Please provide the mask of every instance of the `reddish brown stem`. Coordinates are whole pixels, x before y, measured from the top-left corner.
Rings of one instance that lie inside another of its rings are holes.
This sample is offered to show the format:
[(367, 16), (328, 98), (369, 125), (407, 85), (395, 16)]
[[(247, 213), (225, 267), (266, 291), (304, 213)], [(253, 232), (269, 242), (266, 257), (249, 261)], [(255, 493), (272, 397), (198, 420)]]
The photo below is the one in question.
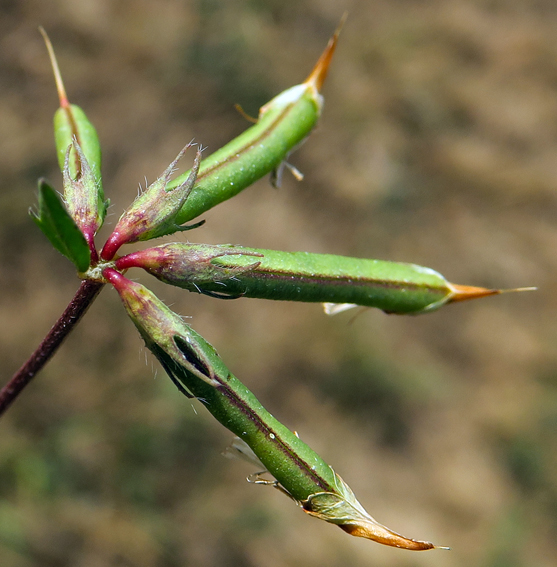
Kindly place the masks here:
[(56, 351), (66, 337), (77, 324), (104, 285), (103, 283), (84, 280), (70, 303), (36, 350), (5, 386), (0, 390), (0, 417), (31, 380), (44, 366)]

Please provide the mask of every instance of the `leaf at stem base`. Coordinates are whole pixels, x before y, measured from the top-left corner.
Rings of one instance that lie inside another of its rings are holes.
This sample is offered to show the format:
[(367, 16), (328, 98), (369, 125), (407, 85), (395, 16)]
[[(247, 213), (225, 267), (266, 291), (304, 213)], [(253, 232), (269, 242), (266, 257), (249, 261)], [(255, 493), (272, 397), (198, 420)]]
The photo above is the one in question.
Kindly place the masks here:
[(91, 255), (86, 239), (71, 217), (58, 194), (44, 179), (39, 179), (38, 213), (31, 212), (32, 218), (56, 249), (74, 263), (79, 272), (85, 272), (90, 265)]

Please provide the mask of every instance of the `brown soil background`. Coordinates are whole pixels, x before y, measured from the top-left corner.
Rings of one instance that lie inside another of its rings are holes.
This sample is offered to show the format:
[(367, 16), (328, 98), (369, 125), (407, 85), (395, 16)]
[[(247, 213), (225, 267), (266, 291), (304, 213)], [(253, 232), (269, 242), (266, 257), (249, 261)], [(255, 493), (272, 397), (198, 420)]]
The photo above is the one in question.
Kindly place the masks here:
[(247, 127), (234, 102), (253, 115), (264, 101), (306, 77), (345, 8), (350, 12), (325, 90), (326, 106), (319, 128), (291, 160), (307, 176), (301, 184), (287, 175), (282, 190), (273, 190), (265, 180), (205, 215), (206, 225), (187, 236), (193, 241), (332, 253), (412, 262), (432, 267), (456, 283), (503, 287), (537, 285), (540, 291), (451, 306), (430, 316), (403, 318), (368, 310), (358, 316), (325, 317), (318, 306), (242, 299), (224, 302), (171, 289), (134, 274), (191, 321), (270, 410), (312, 446), (346, 479), (373, 517), (406, 535), (453, 548), (416, 554), (349, 537), (339, 529), (307, 517), (278, 492), (244, 482), (252, 468), (219, 455), (232, 437), (206, 411), (180, 396), (142, 345), (113, 292), (107, 287), (74, 334), (0, 422), (0, 563), (2, 567), (217, 566), (553, 567), (557, 562), (557, 23), (557, 4), (552, 0), (303, 0), (199, 1), (3, 0), (0, 4), (0, 356), (3, 382), (24, 361), (73, 295), (78, 283), (68, 262), (53, 250), (27, 216), (39, 175), (61, 185), (53, 148), (51, 118), (58, 102), (38, 25), (45, 26), (55, 46), (71, 101), (83, 107), (99, 130), (104, 154), (104, 186), (113, 203), (104, 236), (146, 177), (152, 181), (193, 136), (213, 151)]

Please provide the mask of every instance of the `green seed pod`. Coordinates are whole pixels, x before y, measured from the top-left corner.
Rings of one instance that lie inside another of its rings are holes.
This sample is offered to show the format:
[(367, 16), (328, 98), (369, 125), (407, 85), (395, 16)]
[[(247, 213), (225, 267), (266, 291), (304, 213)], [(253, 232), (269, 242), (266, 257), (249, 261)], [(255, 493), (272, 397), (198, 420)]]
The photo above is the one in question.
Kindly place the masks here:
[[(62, 172), (66, 164), (66, 152), (75, 139), (81, 147), (97, 180), (100, 181), (101, 155), (100, 145), (96, 131), (94, 127), (80, 107), (69, 103), (55, 54), (49, 38), (44, 29), (39, 28), (45, 42), (49, 55), (56, 83), (60, 103), (60, 107), (54, 114), (54, 127), (58, 161)], [(70, 175), (75, 179), (79, 174), (81, 169), (79, 156), (76, 152), (72, 152), (72, 159), (70, 165)]]
[(226, 367), (213, 347), (187, 325), (148, 290), (139, 284), (131, 281), (109, 267), (102, 272), (118, 291), (127, 311), (149, 348), (159, 360), (171, 378), (186, 395), (197, 398), (219, 422), (245, 442), (276, 481), (275, 485), (291, 497), (310, 515), (337, 525), (350, 534), (393, 546), (413, 550), (427, 550), (435, 547), (432, 543), (408, 539), (381, 525), (368, 514), (357, 500), (351, 490), (326, 462), (296, 435), (270, 414), (255, 397)]
[[(328, 68), (336, 46), (340, 29), (340, 25), (306, 81), (283, 92), (262, 107), (256, 124), (248, 129), (239, 136), (204, 160), (200, 169), (195, 186), (177, 218), (177, 222), (181, 224), (194, 218), (218, 204), (232, 197), (265, 175), (279, 169), (290, 153), (307, 137), (318, 121), (323, 105), (323, 98), (319, 92), (327, 75)], [(188, 171), (169, 184), (169, 188), (179, 185), (188, 177)]]
[(439, 273), (431, 269), (411, 264), (302, 252), (285, 252), (225, 245), (221, 246), (173, 243), (129, 254), (115, 262), (118, 269), (141, 267), (162, 281), (191, 291), (224, 298), (247, 297), (267, 299), (356, 305), (374, 307), (389, 313), (416, 314), (434, 311), (447, 303), (500, 293), (496, 290), (451, 284)]
[(65, 200), (69, 210), (80, 229), (83, 230), (92, 252), (96, 256), (93, 241), (93, 236), (103, 224), (109, 202), (105, 200), (101, 180), (101, 151), (97, 132), (81, 108), (69, 103), (52, 45), (44, 29), (40, 28), (50, 57), (59, 96), (60, 106), (54, 114), (54, 130), (57, 155), (60, 168), (64, 175)]
[[(79, 106), (72, 104), (61, 105), (54, 114), (54, 127), (57, 155), (61, 171), (65, 168), (67, 151), (76, 140), (87, 160), (96, 180), (100, 186), (101, 174), (101, 151), (100, 144), (96, 130), (83, 111)], [(69, 170), (72, 178), (78, 177), (82, 170), (81, 160), (78, 152), (72, 149), (69, 164)]]

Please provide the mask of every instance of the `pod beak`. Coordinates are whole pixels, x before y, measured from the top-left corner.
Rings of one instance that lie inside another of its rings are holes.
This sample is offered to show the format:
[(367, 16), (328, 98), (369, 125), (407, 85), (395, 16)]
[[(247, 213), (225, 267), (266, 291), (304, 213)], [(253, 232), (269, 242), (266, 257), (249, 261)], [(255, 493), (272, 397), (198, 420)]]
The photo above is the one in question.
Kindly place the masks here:
[(320, 57), (310, 74), (304, 82), (305, 85), (310, 85), (318, 91), (316, 92), (320, 92), (327, 76), (329, 66), (337, 45), (339, 35), (349, 13), (345, 12), (342, 17), (339, 24), (336, 29), (334, 34), (329, 41), (327, 46)]
[(358, 524), (350, 524), (340, 525), (341, 529), (353, 536), (366, 538), (379, 543), (390, 546), (413, 551), (421, 551), (433, 549), (450, 549), (447, 547), (437, 546), (430, 542), (414, 540), (400, 535), (379, 524), (374, 525), (370, 523), (370, 525)]
[(451, 290), (451, 294), (448, 302), (453, 302), (464, 301), (498, 294), (502, 292), (497, 289), (491, 289), (480, 287), (460, 285), (450, 283), (449, 286)]
[(462, 301), (506, 293), (515, 292), (534, 291), (538, 288), (535, 287), (527, 287), (499, 290), (501, 289), (491, 289), (480, 287), (468, 286), (448, 283), (451, 292), (448, 303)]
[(68, 108), (70, 104), (67, 96), (60, 71), (54, 51), (52, 44), (45, 30), (42, 26), (39, 26), (39, 31), (43, 37), (49, 56), (55, 80), (61, 108)]

